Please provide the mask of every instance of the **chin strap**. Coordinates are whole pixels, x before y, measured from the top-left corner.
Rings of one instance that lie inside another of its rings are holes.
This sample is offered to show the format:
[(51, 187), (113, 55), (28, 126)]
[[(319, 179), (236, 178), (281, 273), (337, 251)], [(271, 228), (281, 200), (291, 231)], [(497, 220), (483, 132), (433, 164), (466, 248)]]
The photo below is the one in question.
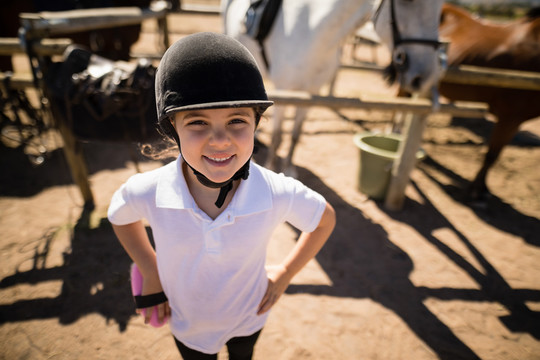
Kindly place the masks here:
[(243, 179), (247, 179), (249, 175), (249, 169), (251, 157), (230, 179), (224, 182), (220, 183), (213, 182), (204, 175), (193, 168), (190, 164), (186, 163), (193, 172), (200, 183), (205, 186), (211, 188), (220, 188), (220, 192), (216, 201), (215, 204), (218, 208), (222, 207), (228, 194), (233, 188), (233, 181)]

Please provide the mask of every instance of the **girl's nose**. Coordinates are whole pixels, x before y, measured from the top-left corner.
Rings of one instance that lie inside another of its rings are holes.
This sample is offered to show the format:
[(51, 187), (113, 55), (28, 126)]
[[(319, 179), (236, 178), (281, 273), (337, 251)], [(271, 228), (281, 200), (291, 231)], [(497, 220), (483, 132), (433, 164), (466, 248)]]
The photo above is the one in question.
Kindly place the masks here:
[(226, 130), (224, 129), (216, 129), (212, 132), (210, 140), (210, 144), (214, 146), (222, 146), (227, 145), (230, 143), (230, 139), (228, 134)]

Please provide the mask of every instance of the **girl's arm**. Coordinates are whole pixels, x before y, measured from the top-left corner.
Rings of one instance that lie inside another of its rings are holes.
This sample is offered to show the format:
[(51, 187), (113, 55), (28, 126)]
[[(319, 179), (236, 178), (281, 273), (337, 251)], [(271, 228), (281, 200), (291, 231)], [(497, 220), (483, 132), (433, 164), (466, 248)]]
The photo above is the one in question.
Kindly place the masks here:
[(326, 208), (316, 229), (310, 233), (302, 233), (293, 249), (286, 258), (283, 263), (269, 272), (269, 282), (267, 290), (259, 306), (258, 315), (262, 314), (269, 310), (277, 301), (287, 288), (294, 275), (300, 271), (319, 251), (325, 243), (334, 229), (336, 221), (335, 212), (331, 205), (327, 203)]
[[(144, 226), (141, 220), (133, 223), (125, 225), (113, 225), (114, 232), (122, 245), (130, 257), (137, 265), (143, 277), (143, 282), (142, 295), (147, 295), (162, 292), (163, 290), (159, 277), (157, 268), (156, 255), (152, 247)], [(159, 322), (163, 322), (164, 317), (170, 315), (170, 309), (167, 302), (157, 305)], [(149, 323), (152, 313), (153, 307), (146, 308), (145, 323)]]

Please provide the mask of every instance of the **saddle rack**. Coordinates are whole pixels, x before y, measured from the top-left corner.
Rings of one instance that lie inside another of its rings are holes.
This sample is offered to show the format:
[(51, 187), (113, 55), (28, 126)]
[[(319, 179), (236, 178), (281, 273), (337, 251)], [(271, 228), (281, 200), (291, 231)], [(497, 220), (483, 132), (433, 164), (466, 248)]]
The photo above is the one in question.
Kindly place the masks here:
[(45, 83), (43, 74), (47, 73), (49, 67), (52, 63), (52, 56), (61, 55), (73, 42), (69, 39), (47, 39), (52, 36), (66, 35), (83, 31), (100, 29), (139, 24), (148, 19), (156, 19), (160, 30), (163, 49), (169, 48), (169, 41), (167, 19), (167, 11), (166, 7), (142, 9), (134, 7), (88, 9), (57, 12), (21, 13), (19, 17), (21, 25), (19, 38), (0, 38), (0, 55), (27, 54), (31, 65), (32, 74), (22, 74), (0, 73), (0, 85), (4, 91), (7, 85), (11, 89), (24, 90), (30, 88), (35, 88), (47, 104), (48, 117), (52, 119), (63, 140), (63, 149), (74, 181), (79, 188), (83, 197), (85, 210), (92, 210), (95, 206), (93, 196), (88, 179), (88, 171), (81, 147), (59, 112), (54, 103), (47, 101), (50, 97), (50, 92)]

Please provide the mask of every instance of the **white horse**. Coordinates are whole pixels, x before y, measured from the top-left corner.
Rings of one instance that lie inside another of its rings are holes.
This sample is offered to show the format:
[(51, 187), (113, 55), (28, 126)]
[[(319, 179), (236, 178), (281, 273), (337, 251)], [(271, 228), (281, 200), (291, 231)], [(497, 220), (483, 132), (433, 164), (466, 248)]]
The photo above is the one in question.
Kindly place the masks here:
[[(239, 40), (250, 50), (256, 59), (263, 74), (272, 81), (276, 89), (307, 91), (316, 95), (322, 86), (330, 82), (335, 77), (340, 63), (341, 47), (346, 39), (369, 20), (373, 20), (378, 35), (392, 52), (392, 67), (402, 87), (413, 93), (428, 93), (436, 87), (440, 75), (438, 31), (439, 19), (443, 0), (283, 0), (272, 29), (264, 43), (269, 69), (265, 66), (258, 43), (245, 33), (244, 18), (251, 0), (222, 0), (222, 13), (225, 33)], [(269, 150), (266, 166), (275, 170), (282, 170), (293, 177), (296, 172), (292, 163), (293, 153), (301, 132), (303, 122), (308, 111), (308, 107), (297, 107), (296, 112), (291, 143), (288, 154), (282, 166), (278, 166), (276, 153), (281, 143), (285, 106), (274, 107), (274, 121), (272, 139)]]

